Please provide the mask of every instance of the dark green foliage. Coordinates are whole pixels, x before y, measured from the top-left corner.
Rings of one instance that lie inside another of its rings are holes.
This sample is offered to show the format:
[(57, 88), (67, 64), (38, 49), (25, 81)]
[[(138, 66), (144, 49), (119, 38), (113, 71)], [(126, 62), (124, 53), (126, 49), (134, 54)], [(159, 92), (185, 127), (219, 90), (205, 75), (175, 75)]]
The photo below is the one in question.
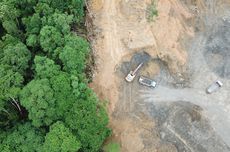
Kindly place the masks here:
[(18, 18), (21, 14), (21, 10), (20, 10), (17, 8), (16, 7), (17, 2), (13, 0), (4, 0), (0, 1), (0, 20), (2, 23), (3, 28), (5, 29), (8, 34), (12, 34), (11, 35), (20, 37), (20, 32), (21, 34)]
[(22, 74), (24, 73), (24, 72), (28, 67), (28, 63), (31, 57), (30, 53), (26, 46), (22, 43), (20, 42), (16, 44), (9, 44), (3, 48), (2, 52), (1, 59), (0, 63), (3, 65), (7, 65), (11, 66), (11, 67), (13, 71), (17, 71)]
[(80, 37), (72, 35), (67, 35), (65, 38), (65, 45), (62, 51), (59, 56), (59, 57), (61, 60), (63, 62), (65, 71), (72, 73), (82, 73), (85, 67), (85, 65), (86, 57), (89, 52), (89, 45), (86, 40), (85, 40)]
[[(106, 112), (103, 107), (97, 104), (98, 100), (94, 94), (91, 90), (85, 87), (85, 89), (80, 90), (85, 93), (84, 95), (80, 97), (67, 114), (66, 119), (66, 123), (77, 134), (82, 145), (82, 150), (85, 152), (94, 152), (98, 151), (102, 144), (104, 140), (110, 133), (110, 131), (106, 126), (108, 123), (108, 118), (106, 114)], [(76, 119), (71, 119), (74, 117)]]
[(23, 82), (24, 80), (23, 75), (25, 71), (29, 66), (28, 63), (30, 59), (31, 56), (29, 51), (26, 46), (17, 39), (9, 35), (6, 35), (3, 39), (3, 41), (0, 47), (0, 99), (0, 105), (5, 106), (7, 102), (11, 98), (17, 98), (22, 86), (23, 86)]
[(23, 22), (26, 26), (26, 31), (27, 36), (28, 36), (26, 41), (28, 46), (32, 46), (34, 47), (39, 45), (39, 39), (38, 34), (40, 33), (41, 25), (42, 27), (41, 19), (38, 13), (37, 13), (32, 16), (26, 17), (28, 18), (23, 18)]
[(46, 16), (52, 15), (54, 13), (55, 9), (56, 8), (53, 8), (48, 4), (46, 0), (40, 0), (40, 3), (37, 3), (36, 7), (35, 5), (35, 12), (39, 14), (41, 17)]
[[(3, 132), (4, 136), (0, 142), (0, 151), (3, 152), (30, 152), (41, 151), (44, 135), (30, 124), (31, 123), (27, 123), (23, 124), (19, 124), (13, 128), (6, 132)], [(1, 136), (0, 138), (1, 140)]]
[(55, 107), (56, 101), (54, 97), (54, 93), (49, 83), (49, 79), (43, 79), (39, 80), (32, 80), (27, 86), (22, 89), (20, 100), (22, 105), (28, 110), (29, 114), (29, 119), (33, 120), (32, 121), (32, 124), (37, 127), (46, 125), (50, 125), (51, 123), (57, 119), (56, 111)]
[(42, 19), (42, 23), (44, 27), (46, 25), (55, 27), (57, 30), (63, 34), (67, 34), (70, 33), (70, 26), (73, 22), (73, 15), (69, 15), (56, 11), (55, 13), (47, 17), (44, 16)]
[(36, 77), (39, 78), (47, 78), (49, 79), (59, 74), (61, 68), (60, 67), (60, 66), (55, 64), (54, 61), (48, 58), (39, 56), (36, 56), (34, 60), (35, 64)]
[(74, 15), (74, 19), (76, 22), (80, 22), (83, 18), (84, 14), (84, 8), (83, 10), (84, 4), (84, 0), (66, 0), (64, 4), (63, 1), (64, 0), (41, 0), (41, 1), (46, 3), (47, 4), (52, 8), (57, 9), (62, 12), (68, 12), (66, 13)]
[(101, 103), (91, 89), (89, 89), (85, 75), (86, 60), (90, 50), (88, 42), (84, 39), (72, 32), (71, 29), (78, 28), (82, 25), (84, 14), (84, 0), (0, 0), (0, 66), (0, 151), (8, 152), (69, 152), (74, 151), (94, 152), (99, 151), (106, 137), (110, 135), (110, 131), (107, 127), (108, 121), (108, 117), (104, 108)]
[(69, 128), (65, 127), (65, 126), (62, 122), (58, 122), (54, 124), (50, 127), (50, 129), (49, 133), (47, 133), (43, 147), (43, 152), (76, 152), (80, 147), (80, 143), (77, 139), (75, 135), (71, 132)]
[(20, 90), (22, 86), (23, 79), (22, 75), (17, 72), (14, 72), (9, 66), (5, 65), (0, 65), (0, 107), (3, 107), (5, 104), (6, 100), (9, 100), (11, 98), (17, 98), (19, 94)]
[(7, 32), (8, 33), (14, 35), (18, 35), (18, 28), (16, 22), (12, 20), (6, 20), (8, 21), (3, 21), (2, 25)]
[(48, 52), (48, 54), (52, 56), (56, 56), (57, 55), (55, 51), (55, 49), (58, 49), (56, 48), (63, 45), (63, 41), (62, 34), (57, 30), (58, 29), (52, 26), (45, 26), (41, 29), (40, 34), (40, 44), (44, 51), (47, 52)]
[(50, 82), (52, 86), (52, 88), (54, 92), (54, 96), (57, 101), (57, 105), (56, 109), (58, 110), (56, 114), (57, 115), (60, 117), (64, 117), (62, 116), (65, 115), (66, 111), (71, 108), (73, 104), (75, 99), (73, 94), (72, 91), (70, 76), (67, 74), (63, 72), (60, 73), (60, 74), (51, 78)]

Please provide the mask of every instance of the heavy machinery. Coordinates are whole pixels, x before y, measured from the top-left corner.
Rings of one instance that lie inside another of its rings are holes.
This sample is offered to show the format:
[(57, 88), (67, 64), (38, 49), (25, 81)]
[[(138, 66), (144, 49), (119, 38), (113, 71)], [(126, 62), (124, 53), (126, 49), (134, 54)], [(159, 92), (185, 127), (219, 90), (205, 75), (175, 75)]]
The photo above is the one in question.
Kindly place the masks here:
[(132, 82), (134, 79), (139, 69), (142, 67), (143, 63), (140, 63), (134, 71), (130, 71), (128, 75), (125, 77), (125, 80), (128, 82)]

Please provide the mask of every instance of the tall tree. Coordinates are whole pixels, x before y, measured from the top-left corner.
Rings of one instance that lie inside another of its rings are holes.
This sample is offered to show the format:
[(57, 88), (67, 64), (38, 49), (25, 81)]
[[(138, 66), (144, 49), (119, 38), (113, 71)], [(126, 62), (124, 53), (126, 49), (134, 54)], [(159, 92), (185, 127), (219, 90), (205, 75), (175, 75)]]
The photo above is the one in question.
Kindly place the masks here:
[(45, 141), (43, 147), (43, 151), (46, 152), (77, 152), (80, 147), (80, 143), (77, 139), (67, 127), (61, 122), (57, 122), (50, 127), (50, 131), (47, 134), (45, 138)]
[[(105, 109), (101, 106), (98, 105), (98, 100), (94, 93), (93, 93), (91, 89), (90, 89), (86, 87), (80, 91), (84, 92), (84, 93), (80, 95), (78, 100), (73, 105), (73, 106), (67, 114), (66, 112), (65, 120), (67, 125), (70, 127), (77, 136), (80, 141), (82, 145), (82, 146), (81, 150), (85, 152), (97, 152), (100, 148), (105, 138), (110, 135), (110, 130), (107, 128), (108, 120)], [(74, 118), (76, 119), (71, 119)]]
[(55, 27), (57, 30), (63, 34), (69, 34), (70, 32), (71, 27), (70, 26), (73, 22), (73, 15), (69, 15), (64, 13), (58, 12), (60, 11), (55, 11), (55, 13), (49, 16), (45, 16), (42, 18), (42, 22), (43, 26), (47, 26), (46, 25)]
[(11, 98), (17, 98), (21, 89), (23, 81), (23, 79), (22, 75), (17, 72), (14, 72), (9, 66), (5, 65), (0, 65), (0, 107), (4, 107), (7, 101)]
[(48, 55), (54, 58), (56, 58), (58, 54), (59, 53), (55, 51), (57, 48), (63, 46), (63, 39), (62, 34), (57, 30), (58, 29), (52, 26), (45, 26), (41, 29), (40, 34), (40, 44), (44, 51), (48, 53)]
[(1, 0), (3, 1), (0, 1), (0, 21), (1, 21), (4, 28), (7, 32), (9, 34), (11, 34), (15, 36), (18, 36), (19, 32), (20, 34), (19, 27), (19, 23), (18, 18), (20, 15), (20, 10), (15, 7), (15, 1), (9, 0), (10, 1), (5, 0)]
[(29, 119), (32, 120), (32, 124), (37, 127), (42, 126), (47, 126), (57, 119), (56, 111), (55, 106), (56, 108), (56, 101), (54, 97), (54, 93), (51, 87), (48, 79), (42, 79), (38, 80), (32, 80), (28, 85), (24, 87), (21, 93), (20, 101), (23, 106), (28, 110), (29, 114)]
[(45, 78), (49, 79), (56, 75), (58, 75), (60, 72), (61, 68), (60, 66), (55, 64), (54, 61), (48, 58), (39, 56), (35, 56), (34, 62), (35, 64), (35, 72), (36, 78), (41, 78), (39, 79)]
[(4, 139), (3, 137), (2, 139), (0, 135), (0, 150), (2, 152), (30, 152), (41, 151), (43, 140), (44, 142), (44, 134), (32, 126), (31, 125), (30, 123), (26, 123), (24, 124), (19, 124), (17, 125), (13, 128), (8, 131), (3, 133), (4, 135)]
[(13, 71), (16, 71), (22, 74), (24, 74), (25, 71), (28, 67), (28, 63), (31, 58), (31, 56), (30, 52), (27, 48), (23, 43), (19, 42), (20, 43), (13, 44), (9, 44), (3, 48), (2, 56), (1, 59), (0, 63), (3, 65), (9, 65), (11, 67)]
[(89, 45), (86, 40), (83, 39), (75, 35), (67, 35), (65, 38), (65, 45), (59, 56), (59, 57), (61, 60), (63, 62), (65, 71), (74, 74), (78, 74), (83, 73), (83, 71), (85, 67), (85, 63), (87, 55), (89, 52)]

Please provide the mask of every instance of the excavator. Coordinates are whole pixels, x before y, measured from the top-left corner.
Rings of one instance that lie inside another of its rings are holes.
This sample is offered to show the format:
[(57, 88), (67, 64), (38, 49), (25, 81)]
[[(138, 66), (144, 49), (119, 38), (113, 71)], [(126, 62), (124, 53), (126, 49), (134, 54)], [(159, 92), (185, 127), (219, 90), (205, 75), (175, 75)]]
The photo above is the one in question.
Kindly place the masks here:
[(138, 71), (143, 65), (143, 63), (141, 63), (137, 66), (138, 67), (133, 70), (135, 71), (130, 71), (129, 73), (125, 78), (126, 81), (128, 82), (132, 82), (134, 79)]

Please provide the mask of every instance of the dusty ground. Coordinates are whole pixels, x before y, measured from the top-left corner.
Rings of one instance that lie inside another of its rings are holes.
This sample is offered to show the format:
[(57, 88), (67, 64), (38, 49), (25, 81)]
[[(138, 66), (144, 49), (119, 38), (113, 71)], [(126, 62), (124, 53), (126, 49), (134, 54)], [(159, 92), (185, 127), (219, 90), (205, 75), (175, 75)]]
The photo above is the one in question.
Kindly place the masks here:
[[(230, 55), (229, 51), (230, 45), (230, 9), (229, 0), (158, 0), (157, 7), (159, 13), (154, 22), (148, 22), (147, 17), (148, 6), (151, 4), (151, 0), (89, 0), (88, 6), (93, 23), (91, 42), (96, 58), (97, 68), (93, 82), (91, 86), (101, 98), (110, 101), (108, 109), (110, 115), (111, 123), (114, 133), (113, 138), (121, 143), (122, 151), (127, 152), (177, 152), (207, 152), (224, 152), (230, 151), (230, 133), (229, 129), (230, 125), (230, 107), (228, 91), (230, 88), (230, 67), (229, 63)], [(145, 62), (144, 66), (139, 73), (156, 80), (159, 86), (153, 90), (139, 85), (136, 80), (132, 83), (125, 83), (124, 76), (140, 62)], [(205, 88), (216, 79), (220, 79), (224, 82), (224, 86), (220, 91), (210, 95), (205, 94)]]

